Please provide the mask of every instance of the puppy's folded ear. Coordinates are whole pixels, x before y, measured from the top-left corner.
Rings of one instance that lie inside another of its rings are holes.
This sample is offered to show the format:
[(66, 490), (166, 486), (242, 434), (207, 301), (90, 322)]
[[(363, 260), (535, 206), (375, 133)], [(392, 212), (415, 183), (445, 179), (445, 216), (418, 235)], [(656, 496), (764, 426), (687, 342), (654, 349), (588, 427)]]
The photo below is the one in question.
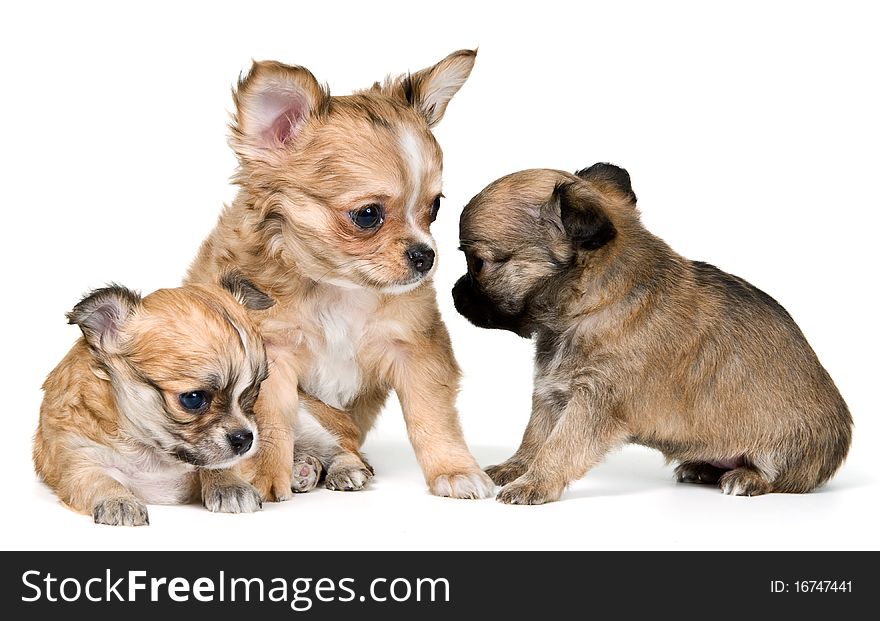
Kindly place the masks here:
[(474, 65), (477, 54), (476, 50), (459, 50), (451, 54), (436, 64), (423, 70), (394, 79), (389, 78), (382, 87), (375, 85), (373, 90), (379, 90), (383, 93), (397, 98), (412, 106), (424, 116), (429, 127), (435, 126), (442, 118), (448, 103), (468, 78)]
[(559, 227), (579, 250), (594, 250), (602, 247), (615, 238), (617, 234), (616, 229), (605, 211), (590, 193), (583, 191), (578, 182), (564, 182), (556, 185), (550, 202), (548, 206), (553, 210), (554, 215), (558, 214)]
[(599, 191), (618, 194), (634, 205), (637, 201), (637, 197), (632, 188), (630, 176), (625, 169), (609, 163), (597, 163), (589, 167), (578, 171), (574, 175), (598, 186)]
[(245, 308), (251, 310), (264, 310), (270, 308), (275, 304), (275, 300), (259, 289), (239, 273), (235, 271), (230, 271), (223, 274), (220, 279), (220, 286), (232, 294)]
[(111, 284), (110, 286), (92, 291), (66, 315), (68, 322), (79, 326), (87, 342), (94, 350), (112, 353), (117, 351), (120, 331), (129, 318), (141, 305), (142, 300), (139, 294), (122, 286)]
[(311, 72), (300, 66), (290, 66), (274, 61), (255, 62), (246, 76), (240, 78), (233, 94), (236, 109), (231, 126), (230, 144), (241, 160), (259, 159), (270, 152), (294, 141), (306, 121), (313, 116), (324, 113), (329, 102), (329, 91), (319, 84)]

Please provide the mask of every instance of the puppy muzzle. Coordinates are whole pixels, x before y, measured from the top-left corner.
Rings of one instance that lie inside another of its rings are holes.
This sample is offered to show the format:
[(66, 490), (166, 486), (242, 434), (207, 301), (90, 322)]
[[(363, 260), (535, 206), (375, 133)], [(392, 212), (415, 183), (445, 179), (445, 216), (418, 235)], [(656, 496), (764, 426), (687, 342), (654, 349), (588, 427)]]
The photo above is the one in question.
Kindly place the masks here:
[(435, 251), (429, 246), (423, 243), (414, 245), (407, 250), (406, 256), (412, 270), (421, 277), (431, 271), (435, 261)]
[(524, 338), (531, 338), (532, 332), (529, 328), (525, 311), (518, 314), (513, 314), (500, 310), (485, 293), (479, 285), (470, 274), (466, 274), (458, 280), (452, 290), (454, 305), (457, 311), (475, 326), (487, 329), (499, 329), (511, 331)]

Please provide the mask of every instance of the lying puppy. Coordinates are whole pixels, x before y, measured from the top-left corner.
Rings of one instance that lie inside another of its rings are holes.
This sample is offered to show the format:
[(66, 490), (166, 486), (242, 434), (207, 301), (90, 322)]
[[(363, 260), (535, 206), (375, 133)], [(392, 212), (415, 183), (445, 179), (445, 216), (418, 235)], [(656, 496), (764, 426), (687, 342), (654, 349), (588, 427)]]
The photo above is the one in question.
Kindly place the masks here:
[(257, 406), (257, 417), (266, 441), (248, 466), (256, 469), (254, 483), (265, 499), (279, 501), (314, 487), (323, 471), (326, 488), (345, 491), (362, 490), (374, 473), (358, 450), (392, 388), (400, 400), (412, 444), (432, 494), (472, 499), (492, 494), (493, 485), (466, 448), (455, 406), (459, 372), (431, 282), (436, 265), (436, 245), (429, 230), (440, 209), (442, 153), (431, 130), (443, 117), (449, 102), (470, 75), (476, 52), (464, 49), (423, 70), (384, 82), (348, 96), (331, 96), (306, 68), (258, 61), (236, 87), (231, 143), (241, 165), (234, 179), (241, 189), (201, 248), (186, 278), (191, 283), (213, 282), (227, 268), (239, 271), (278, 302), (259, 324), (273, 370)]
[(808, 492), (830, 478), (845, 458), (850, 444), (852, 422), (846, 404), (794, 321), (774, 299), (743, 280), (705, 263), (686, 260), (642, 227), (627, 171), (611, 165), (597, 164), (574, 175), (552, 170), (526, 170), (497, 180), (472, 199), (461, 216), (460, 235), (469, 270), (452, 289), (457, 310), (478, 327), (505, 329), (536, 340), (535, 375), (532, 415), (519, 449), (509, 460), (486, 471), (502, 488), (497, 499), (510, 504), (540, 504), (558, 499), (569, 482), (580, 477), (614, 447), (628, 441), (659, 449), (669, 460), (681, 462), (676, 469), (678, 481), (719, 484), (725, 494), (752, 496), (772, 492)]
[(224, 287), (194, 286), (160, 290), (142, 299), (138, 294), (117, 285), (94, 291), (75, 306), (67, 319), (81, 328), (83, 335), (47, 378), (33, 454), (36, 471), (70, 509), (92, 515), (96, 523), (133, 526), (149, 524), (146, 504), (187, 503), (200, 495), (208, 510), (237, 513), (257, 510), (262, 505), (257, 490), (236, 475), (234, 465), (254, 452), (259, 440), (252, 410), (268, 368), (263, 343), (244, 309), (267, 309), (273, 301), (242, 279), (228, 275), (222, 279)]

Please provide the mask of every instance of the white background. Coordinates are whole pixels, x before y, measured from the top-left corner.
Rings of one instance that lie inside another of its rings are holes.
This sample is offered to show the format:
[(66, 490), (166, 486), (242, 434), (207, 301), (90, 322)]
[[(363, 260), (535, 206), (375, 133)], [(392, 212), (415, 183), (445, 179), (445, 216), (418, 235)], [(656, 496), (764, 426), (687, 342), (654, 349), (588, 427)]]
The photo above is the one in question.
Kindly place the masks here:
[[(0, 17), (2, 144), (2, 393), (4, 397), (2, 543), (5, 548), (260, 549), (532, 549), (878, 549), (877, 295), (878, 148), (880, 144), (877, 15), (869, 3), (670, 3), (542, 2), (516, 3), (243, 2), (119, 4), (4, 3)], [(29, 458), (44, 378), (79, 334), (62, 317), (86, 290), (112, 280), (146, 291), (177, 284), (234, 188), (227, 183), (236, 163), (225, 143), (231, 84), (254, 57), (305, 65), (340, 95), (392, 74), (425, 67), (456, 49), (480, 45), (476, 67), (435, 133), (445, 153), (444, 204), (434, 228), (442, 257), (435, 284), (464, 376), (459, 405), (467, 439), (482, 465), (496, 463), (513, 453), (529, 415), (532, 347), (509, 333), (478, 331), (454, 312), (449, 291), (465, 263), (456, 251), (459, 208), (499, 175), (530, 167), (580, 168), (598, 161), (612, 161), (629, 169), (646, 225), (684, 255), (709, 262), (745, 278), (777, 298), (793, 314), (849, 404), (857, 425), (851, 457), (834, 480), (815, 494), (731, 499), (712, 487), (676, 485), (658, 453), (632, 446), (617, 452), (568, 491), (560, 502), (540, 507), (508, 507), (492, 501), (458, 501), (429, 497), (407, 441), (397, 403), (391, 402), (365, 449), (378, 474), (368, 491), (349, 494), (319, 490), (249, 516), (212, 515), (198, 506), (150, 508), (152, 526), (135, 529), (100, 527), (62, 507), (34, 475)]]

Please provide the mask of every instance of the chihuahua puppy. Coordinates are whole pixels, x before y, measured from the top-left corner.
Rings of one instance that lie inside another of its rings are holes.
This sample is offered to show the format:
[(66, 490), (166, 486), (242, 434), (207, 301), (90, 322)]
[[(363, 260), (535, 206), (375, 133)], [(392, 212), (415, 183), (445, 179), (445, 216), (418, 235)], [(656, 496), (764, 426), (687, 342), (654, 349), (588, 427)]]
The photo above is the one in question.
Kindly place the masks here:
[(753, 496), (770, 492), (806, 493), (829, 479), (843, 461), (850, 445), (852, 420), (845, 402), (792, 318), (773, 298), (741, 279), (705, 263), (684, 259), (642, 226), (627, 171), (608, 164), (597, 164), (574, 175), (554, 170), (527, 170), (497, 180), (472, 199), (461, 216), (460, 235), (469, 270), (452, 289), (457, 310), (478, 327), (505, 329), (536, 340), (535, 381), (531, 416), (520, 447), (508, 461), (487, 470), (495, 483), (505, 486), (496, 498), (510, 504), (540, 504), (558, 499), (569, 482), (581, 477), (613, 447), (629, 441), (658, 449), (670, 460), (677, 461), (676, 476), (682, 482), (719, 484), (725, 494)]
[(248, 466), (254, 468), (254, 482), (265, 500), (279, 501), (314, 487), (323, 473), (327, 489), (362, 490), (374, 473), (358, 450), (392, 388), (400, 400), (412, 445), (432, 494), (475, 499), (492, 494), (493, 485), (466, 448), (454, 405), (460, 373), (438, 309), (431, 279), (436, 266), (436, 245), (428, 229), (440, 210), (442, 156), (431, 130), (442, 118), (449, 102), (470, 75), (476, 52), (455, 52), (428, 69), (386, 81), (349, 96), (331, 96), (307, 69), (269, 61), (255, 63), (234, 91), (235, 111), (230, 142), (241, 164), (234, 179), (241, 189), (201, 248), (186, 278), (189, 283), (213, 282), (219, 273), (231, 268), (239, 271), (278, 302), (258, 322), (273, 369), (257, 406), (258, 421), (265, 440)]
[(33, 454), (37, 473), (73, 511), (91, 514), (97, 524), (136, 526), (150, 523), (146, 505), (187, 503), (200, 495), (208, 510), (234, 513), (255, 511), (261, 507), (259, 492), (235, 473), (235, 464), (254, 453), (260, 442), (253, 408), (268, 369), (263, 342), (245, 309), (267, 309), (273, 301), (242, 278), (227, 274), (221, 280), (223, 287), (194, 285), (160, 290), (143, 298), (129, 289), (115, 285), (91, 292), (66, 317), (83, 331), (81, 337), (46, 380)]

